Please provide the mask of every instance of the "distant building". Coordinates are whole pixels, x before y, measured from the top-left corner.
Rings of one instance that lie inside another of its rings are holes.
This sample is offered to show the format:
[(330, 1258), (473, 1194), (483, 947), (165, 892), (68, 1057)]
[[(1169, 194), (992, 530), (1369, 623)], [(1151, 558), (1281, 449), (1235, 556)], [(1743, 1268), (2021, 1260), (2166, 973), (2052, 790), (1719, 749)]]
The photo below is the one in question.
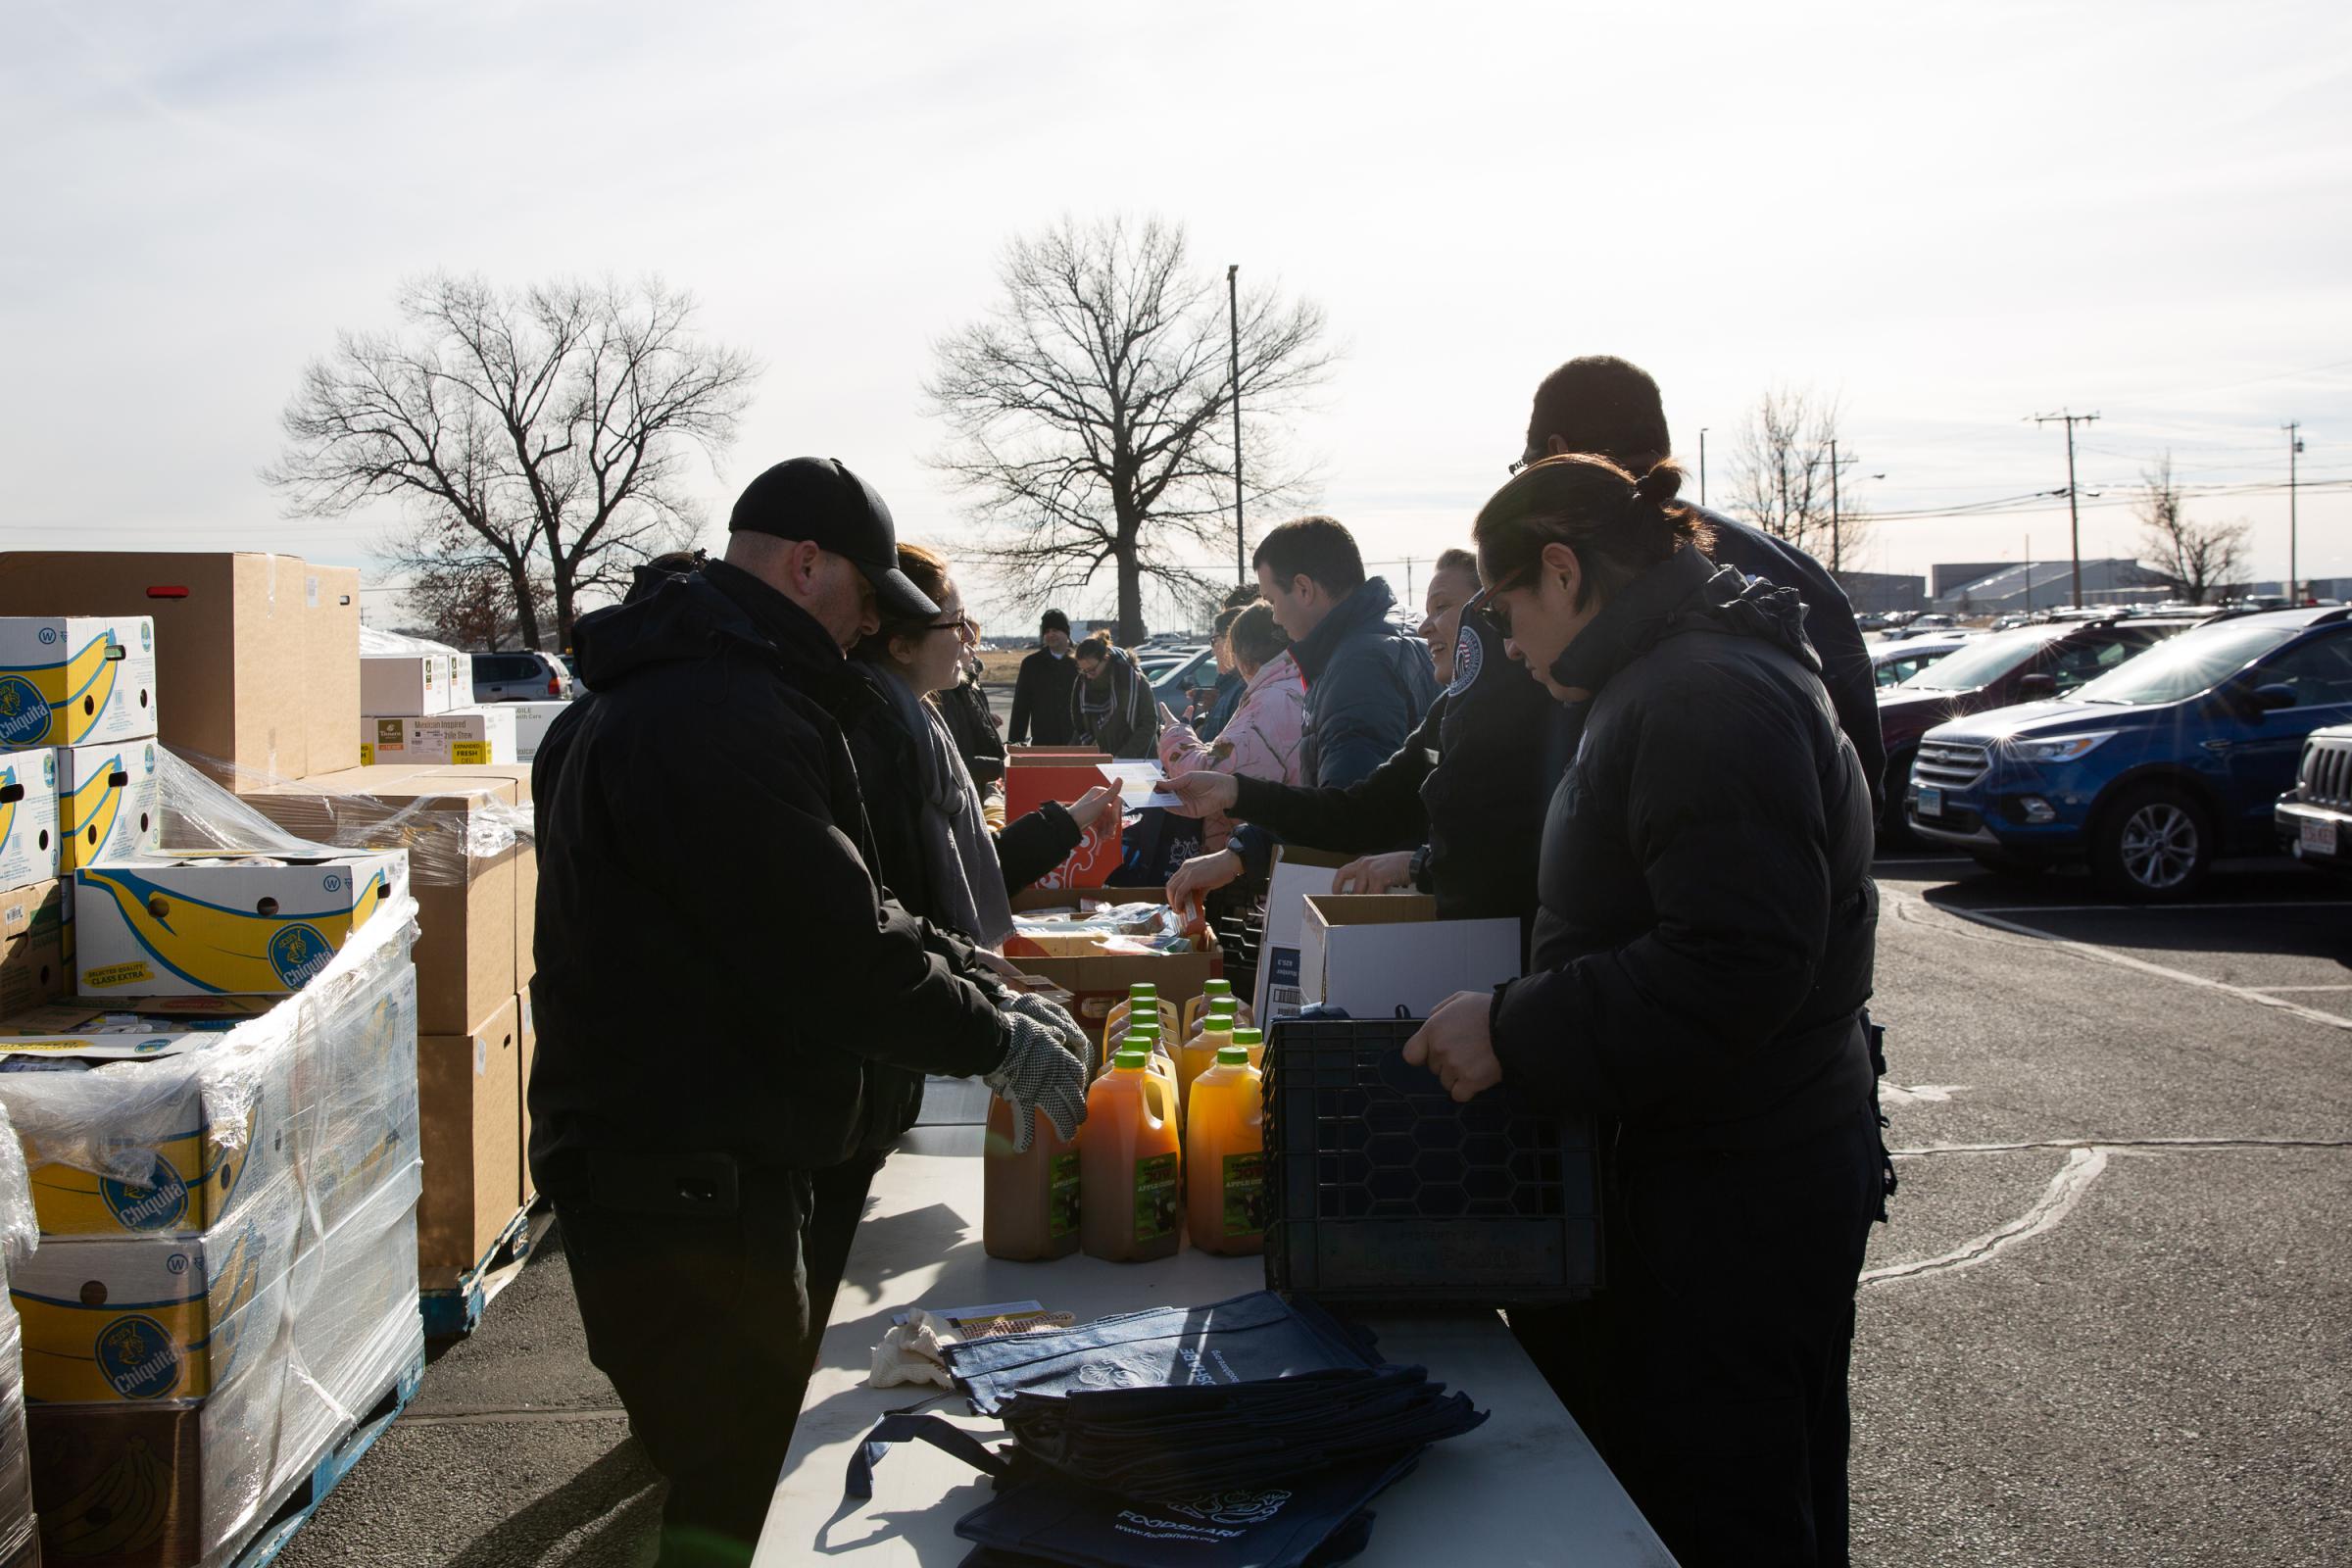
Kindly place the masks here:
[(1930, 596), (1938, 600), (1957, 588), (1992, 575), (2002, 570), (2009, 563), (1992, 563), (1940, 564), (1932, 565), (1930, 572)]
[(1927, 580), (1920, 575), (1846, 571), (1834, 574), (1846, 593), (1852, 608), (1858, 613), (1919, 612), (1926, 608)]
[[(2072, 562), (2063, 560), (2000, 565), (1990, 574), (1953, 586), (1936, 596), (1935, 609), (1940, 612), (1960, 614), (2008, 614), (2074, 604)], [(2083, 605), (2153, 603), (2172, 597), (2177, 590), (2171, 580), (2130, 558), (2082, 561), (2082, 593)]]

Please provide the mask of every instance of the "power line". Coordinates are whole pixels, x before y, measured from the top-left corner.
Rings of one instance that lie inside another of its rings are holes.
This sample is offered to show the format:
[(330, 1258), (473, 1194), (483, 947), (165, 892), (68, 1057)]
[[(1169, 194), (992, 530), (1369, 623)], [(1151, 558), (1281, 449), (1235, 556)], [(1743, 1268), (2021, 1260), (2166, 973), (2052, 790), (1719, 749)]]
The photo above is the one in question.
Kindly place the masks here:
[(2066, 491), (2070, 512), (2070, 549), (2072, 561), (2072, 605), (2082, 605), (2074, 431), (2076, 424), (2095, 421), (2100, 417), (2097, 413), (2078, 416), (2068, 411), (2057, 414), (2033, 416), (2035, 423), (2062, 422), (2065, 426), (2067, 443), (2068, 482)]

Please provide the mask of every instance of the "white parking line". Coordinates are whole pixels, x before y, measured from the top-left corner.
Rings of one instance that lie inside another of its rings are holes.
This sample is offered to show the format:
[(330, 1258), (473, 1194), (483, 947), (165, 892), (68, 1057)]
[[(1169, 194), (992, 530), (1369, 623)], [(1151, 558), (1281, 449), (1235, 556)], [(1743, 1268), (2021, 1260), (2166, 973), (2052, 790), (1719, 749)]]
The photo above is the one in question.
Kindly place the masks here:
[(1885, 1265), (1865, 1271), (1858, 1282), (1862, 1285), (1898, 1281), (1926, 1274), (1966, 1269), (1988, 1260), (2007, 1248), (2048, 1231), (2063, 1221), (2108, 1164), (2108, 1151), (2102, 1147), (2074, 1149), (2043, 1194), (2024, 1214), (1942, 1254), (1924, 1259)]
[(2092, 944), (2068, 939), (2051, 932), (2001, 917), (1990, 912), (1932, 903), (1916, 895), (1897, 891), (1882, 896), (1887, 903), (1915, 905), (1968, 921), (2046, 943), (2060, 951), (2238, 998), (2338, 1030), (2352, 1032), (2352, 1018), (2322, 1011), (2254, 990), (2153, 963)]
[(2271, 993), (2339, 993), (2352, 992), (2352, 985), (2286, 985), (2249, 988)]

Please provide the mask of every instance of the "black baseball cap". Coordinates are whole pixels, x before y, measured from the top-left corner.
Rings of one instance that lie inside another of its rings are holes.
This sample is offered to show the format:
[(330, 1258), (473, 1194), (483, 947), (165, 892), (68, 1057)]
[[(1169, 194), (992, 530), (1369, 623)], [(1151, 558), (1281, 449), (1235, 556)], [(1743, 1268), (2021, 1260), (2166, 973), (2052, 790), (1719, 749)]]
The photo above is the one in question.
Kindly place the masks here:
[(880, 495), (837, 460), (803, 457), (780, 462), (755, 478), (740, 495), (730, 515), (729, 532), (757, 532), (787, 540), (808, 542), (850, 560), (872, 585), (884, 614), (903, 617), (938, 615), (940, 608), (898, 569), (895, 523)]

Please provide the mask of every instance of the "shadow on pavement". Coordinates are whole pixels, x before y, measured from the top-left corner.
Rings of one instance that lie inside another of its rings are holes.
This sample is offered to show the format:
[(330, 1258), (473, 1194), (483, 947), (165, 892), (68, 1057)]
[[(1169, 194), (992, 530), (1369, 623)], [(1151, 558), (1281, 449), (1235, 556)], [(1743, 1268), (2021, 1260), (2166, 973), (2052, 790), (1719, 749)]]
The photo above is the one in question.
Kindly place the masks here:
[[(633, 1438), (624, 1440), (586, 1469), (474, 1540), (448, 1561), (448, 1568), (503, 1568), (554, 1560), (580, 1568), (633, 1568), (652, 1561), (657, 1547), (662, 1481)], [(550, 1556), (560, 1543), (592, 1525), (596, 1528), (578, 1546), (558, 1556)]]

